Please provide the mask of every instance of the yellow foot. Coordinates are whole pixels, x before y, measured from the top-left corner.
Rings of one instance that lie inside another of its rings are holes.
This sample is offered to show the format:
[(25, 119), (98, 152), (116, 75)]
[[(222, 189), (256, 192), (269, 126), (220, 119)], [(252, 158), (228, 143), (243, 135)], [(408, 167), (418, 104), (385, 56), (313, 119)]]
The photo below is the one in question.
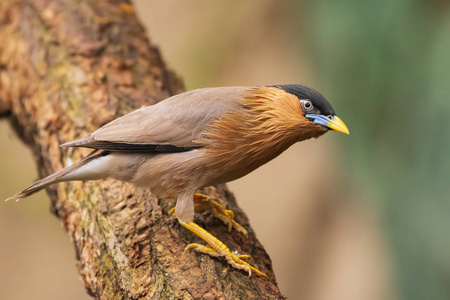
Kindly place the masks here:
[[(196, 193), (194, 196), (194, 208), (195, 212), (200, 212), (208, 210), (216, 217), (220, 219), (224, 224), (228, 226), (229, 233), (233, 228), (239, 232), (243, 233), (248, 238), (248, 232), (238, 223), (234, 219), (234, 215), (233, 211), (225, 209), (220, 203), (205, 195)], [(169, 216), (175, 212), (175, 208), (172, 208), (169, 212)]]
[(185, 248), (185, 252), (191, 248), (197, 251), (211, 256), (218, 257), (224, 257), (231, 266), (237, 269), (247, 271), (250, 277), (254, 273), (258, 275), (263, 277), (268, 278), (266, 274), (263, 273), (246, 262), (242, 259), (247, 259), (252, 257), (249, 255), (239, 255), (232, 253), (228, 247), (215, 237), (204, 229), (199, 226), (193, 222), (184, 222), (179, 220), (180, 224), (201, 238), (211, 246), (211, 248), (206, 246), (194, 243), (189, 245)]

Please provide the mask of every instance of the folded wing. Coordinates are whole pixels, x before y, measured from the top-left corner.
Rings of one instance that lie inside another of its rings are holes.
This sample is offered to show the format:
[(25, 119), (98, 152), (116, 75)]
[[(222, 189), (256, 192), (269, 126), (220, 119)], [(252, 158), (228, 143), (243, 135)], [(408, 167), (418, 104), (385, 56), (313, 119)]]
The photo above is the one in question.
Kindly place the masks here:
[(223, 88), (209, 88), (189, 91), (169, 98), (155, 105), (139, 109), (115, 120), (102, 127), (88, 136), (62, 145), (62, 147), (85, 147), (110, 151), (133, 152), (175, 152), (186, 151), (201, 147), (196, 142), (207, 127), (224, 114), (239, 108), (242, 104), (242, 100), (246, 87), (225, 87)]

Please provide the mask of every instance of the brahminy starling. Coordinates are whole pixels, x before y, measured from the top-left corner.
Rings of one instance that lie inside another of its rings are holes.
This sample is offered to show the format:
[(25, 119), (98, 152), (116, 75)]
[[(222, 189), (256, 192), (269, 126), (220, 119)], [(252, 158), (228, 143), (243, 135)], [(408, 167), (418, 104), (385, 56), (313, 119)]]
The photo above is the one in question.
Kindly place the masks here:
[(85, 147), (95, 149), (92, 153), (80, 161), (36, 182), (8, 200), (26, 197), (54, 183), (78, 180), (94, 180), (112, 178), (128, 182), (148, 189), (160, 199), (177, 199), (174, 213), (180, 224), (207, 242), (210, 247), (198, 244), (191, 244), (186, 247), (209, 255), (225, 257), (230, 266), (263, 276), (267, 276), (243, 260), (249, 256), (235, 254), (223, 243), (193, 221), (195, 207), (202, 203), (209, 203), (215, 215), (230, 226), (245, 234), (246, 230), (234, 221), (232, 212), (224, 209), (218, 202), (196, 192), (203, 187), (211, 186), (238, 179), (278, 156), (296, 142), (318, 137), (326, 133), (329, 129), (348, 134), (348, 128), (337, 116), (326, 98), (314, 89), (302, 85), (291, 84), (257, 87), (224, 87), (197, 89), (173, 96), (154, 105), (138, 109), (107, 124), (86, 137), (60, 145), (64, 147)]

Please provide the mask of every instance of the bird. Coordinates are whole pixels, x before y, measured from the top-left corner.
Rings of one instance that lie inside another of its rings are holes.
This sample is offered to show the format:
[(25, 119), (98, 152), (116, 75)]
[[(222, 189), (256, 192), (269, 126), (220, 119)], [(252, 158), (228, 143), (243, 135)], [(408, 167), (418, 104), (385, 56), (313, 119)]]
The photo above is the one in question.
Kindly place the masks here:
[(231, 267), (245, 271), (250, 276), (254, 273), (263, 277), (268, 276), (246, 261), (251, 256), (236, 254), (218, 239), (194, 222), (194, 211), (206, 207), (227, 225), (246, 235), (247, 231), (234, 220), (234, 214), (216, 200), (196, 192), (201, 188), (228, 182), (244, 176), (273, 159), (297, 142), (319, 137), (331, 130), (349, 135), (349, 129), (337, 115), (328, 100), (315, 89), (297, 84), (284, 84), (280, 85), (247, 87), (237, 86), (194, 89), (168, 98), (154, 105), (143, 107), (114, 120), (85, 137), (61, 145), (61, 147), (82, 147), (95, 149), (78, 162), (39, 180), (7, 200), (24, 198), (57, 182), (95, 180), (112, 178), (131, 183), (139, 187), (147, 188), (160, 199), (176, 199), (176, 205), (169, 213), (175, 215), (181, 225), (205, 241), (209, 246), (193, 243), (184, 248), (217, 257), (224, 257)]

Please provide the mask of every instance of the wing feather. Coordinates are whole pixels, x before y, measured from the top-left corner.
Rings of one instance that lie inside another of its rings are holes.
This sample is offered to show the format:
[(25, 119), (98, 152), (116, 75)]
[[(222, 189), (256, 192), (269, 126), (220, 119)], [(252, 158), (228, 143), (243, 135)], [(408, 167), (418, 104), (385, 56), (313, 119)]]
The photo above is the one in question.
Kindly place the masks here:
[(242, 87), (223, 87), (219, 88), (208, 88), (189, 91), (169, 98), (154, 105), (136, 110), (107, 124), (86, 137), (61, 145), (65, 147), (85, 147), (113, 151), (172, 152), (187, 151), (198, 147), (195, 141), (200, 138), (203, 131), (213, 122), (226, 113), (241, 108), (244, 94), (248, 88)]

